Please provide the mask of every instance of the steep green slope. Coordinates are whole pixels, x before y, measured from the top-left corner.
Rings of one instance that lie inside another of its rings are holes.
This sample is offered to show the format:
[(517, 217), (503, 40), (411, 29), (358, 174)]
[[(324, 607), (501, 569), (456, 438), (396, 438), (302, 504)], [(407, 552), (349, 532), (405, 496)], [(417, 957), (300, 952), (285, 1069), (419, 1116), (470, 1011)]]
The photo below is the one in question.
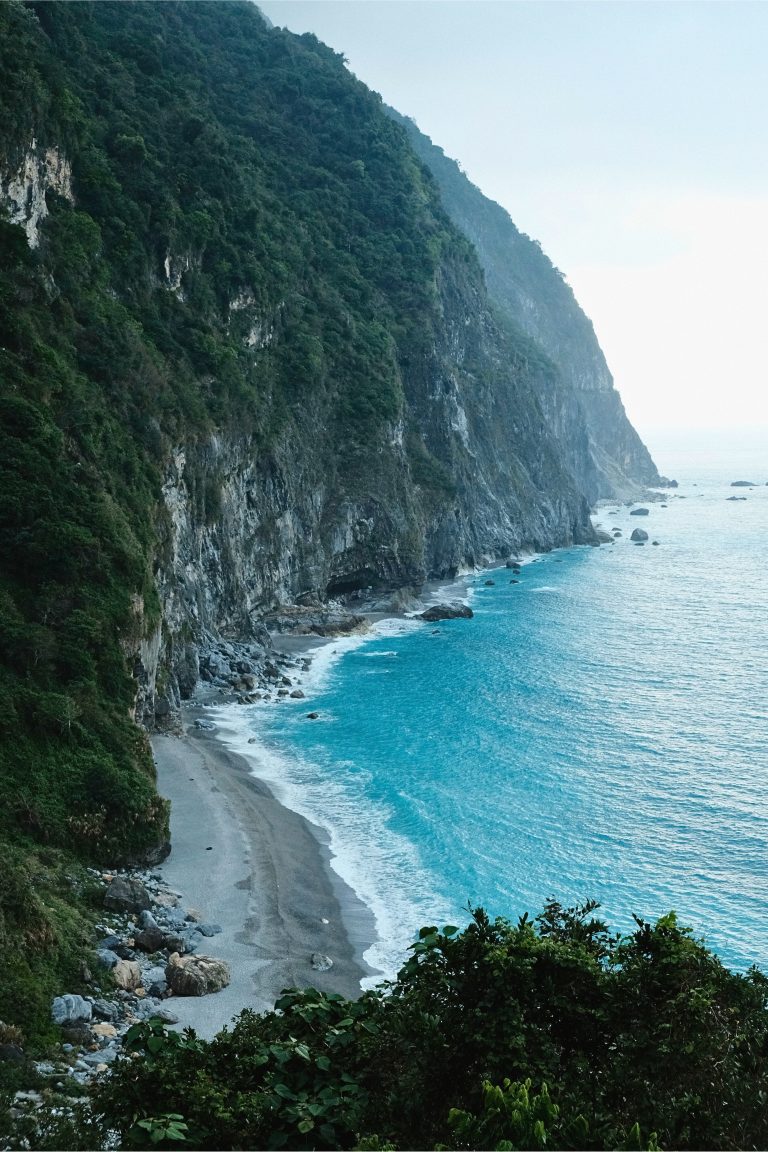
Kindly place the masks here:
[(340, 57), (311, 38), (269, 29), (250, 3), (10, 3), (0, 5), (0, 331), (0, 630), (2, 841), (9, 881), (0, 894), (0, 1018), (43, 1024), (48, 993), (75, 964), (86, 926), (69, 909), (84, 906), (74, 860), (116, 863), (162, 852), (168, 815), (156, 796), (148, 747), (133, 718), (138, 693), (144, 718), (177, 699), (180, 661), (194, 674), (197, 642), (206, 630), (247, 635), (262, 611), (309, 589), (324, 594), (407, 584), (527, 545), (541, 547), (591, 538), (586, 503), (570, 476), (536, 397), (555, 379), (551, 362), (489, 307), (476, 255), (442, 209), (436, 187), (377, 98), (347, 72)]
[(503, 207), (485, 197), (453, 161), (409, 119), (390, 109), (393, 119), (404, 127), (414, 150), (436, 178), (447, 213), (473, 243), (485, 274), (490, 295), (502, 311), (543, 350), (556, 366), (565, 389), (549, 406), (550, 423), (577, 481), (590, 499), (623, 494), (634, 486), (658, 484), (660, 478), (649, 453), (628, 420), (591, 323), (578, 304), (571, 289), (537, 242), (518, 230)]

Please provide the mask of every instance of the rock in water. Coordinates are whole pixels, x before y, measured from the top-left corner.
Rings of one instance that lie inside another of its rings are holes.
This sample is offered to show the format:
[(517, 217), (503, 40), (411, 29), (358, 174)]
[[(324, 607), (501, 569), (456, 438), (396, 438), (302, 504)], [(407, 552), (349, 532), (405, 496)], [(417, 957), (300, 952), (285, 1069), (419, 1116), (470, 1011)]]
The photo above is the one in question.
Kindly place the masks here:
[(644, 507), (638, 508), (630, 511), (630, 516), (645, 516), (649, 515), (649, 509)]
[(105, 892), (103, 902), (105, 908), (116, 911), (134, 913), (138, 913), (151, 907), (152, 901), (145, 887), (137, 880), (117, 877), (110, 882)]
[(311, 966), (314, 970), (322, 972), (327, 971), (333, 966), (333, 962), (329, 956), (316, 952), (311, 956)]
[(756, 486), (754, 482), (747, 481), (743, 480), (739, 480), (731, 483), (731, 487), (747, 487), (751, 488)]
[(472, 609), (466, 605), (460, 602), (454, 602), (450, 604), (443, 604), (433, 605), (420, 614), (419, 618), (428, 622), (459, 618), (472, 618), (474, 614)]
[(629, 539), (634, 542), (644, 542), (648, 540), (648, 533), (644, 530), (636, 527), (633, 531)]
[(182, 957), (177, 953), (172, 953), (166, 968), (166, 979), (170, 988), (178, 996), (200, 996), (217, 992), (230, 983), (230, 972), (227, 963), (220, 959), (203, 955), (187, 956)]

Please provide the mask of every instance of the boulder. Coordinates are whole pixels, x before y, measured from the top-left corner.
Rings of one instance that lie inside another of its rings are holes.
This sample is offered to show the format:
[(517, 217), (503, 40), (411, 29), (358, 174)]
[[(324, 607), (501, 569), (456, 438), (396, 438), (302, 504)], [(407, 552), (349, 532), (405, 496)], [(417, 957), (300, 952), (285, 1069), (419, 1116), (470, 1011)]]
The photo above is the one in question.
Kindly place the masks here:
[(168, 935), (165, 940), (165, 946), (171, 952), (177, 952), (183, 954), (193, 951), (194, 947), (188, 934), (180, 934), (176, 935)]
[(611, 534), (599, 528), (595, 528), (595, 534), (600, 544), (613, 543), (613, 538)]
[(119, 1019), (119, 1009), (116, 1004), (110, 1002), (103, 999), (97, 999), (93, 1005), (93, 1010), (94, 1016), (98, 1019), (111, 1022)]
[(649, 509), (644, 507), (639, 507), (630, 511), (630, 516), (645, 516), (649, 515)]
[(420, 614), (419, 618), (425, 621), (430, 622), (460, 618), (472, 618), (474, 614), (471, 608), (460, 602), (449, 603), (433, 605)]
[(296, 699), (301, 699), (305, 698), (305, 693), (300, 689), (295, 689), (290, 692), (290, 697)]
[(155, 925), (143, 929), (135, 935), (134, 940), (135, 946), (146, 953), (153, 953), (158, 951), (164, 946), (165, 940), (165, 934), (156, 923)]
[(217, 958), (203, 955), (181, 957), (178, 953), (172, 953), (165, 971), (166, 979), (170, 988), (177, 996), (201, 996), (217, 992), (230, 983), (229, 968), (225, 961)]
[[(215, 731), (216, 725), (211, 721), (199, 718), (194, 721), (194, 728), (198, 730), (209, 731)], [(227, 687), (230, 685), (226, 684), (224, 685)]]
[(97, 959), (102, 966), (108, 969), (112, 969), (120, 962), (120, 957), (111, 949), (102, 948), (97, 950)]
[(520, 570), (522, 564), (518, 561), (510, 558), (506, 562), (505, 567), (509, 569)]
[(315, 711), (314, 711), (307, 714), (307, 718), (314, 720), (318, 718), (319, 718), (319, 712)]
[(317, 952), (312, 954), (311, 961), (311, 965), (312, 969), (322, 972), (327, 971), (333, 966), (333, 962), (330, 957), (321, 953)]
[(79, 1047), (89, 1044), (92, 1040), (89, 1022), (84, 1020), (77, 1020), (73, 1021), (66, 1021), (61, 1026), (61, 1033), (63, 1040)]
[(118, 1034), (117, 1029), (113, 1024), (106, 1022), (99, 1022), (91, 1026), (91, 1031), (95, 1036), (103, 1038), (115, 1038)]
[(634, 542), (644, 542), (648, 540), (648, 534), (644, 529), (635, 528), (630, 536), (630, 540)]
[(484, 582), (484, 586), (489, 587), (491, 587), (495, 586), (495, 581), (491, 579), (489, 579)]
[(131, 960), (121, 960), (112, 971), (114, 980), (118, 987), (128, 991), (133, 991), (141, 985), (141, 971), (138, 962)]
[(83, 1021), (89, 1021), (92, 1017), (92, 1005), (81, 996), (74, 994), (65, 994), (54, 999), (51, 1008), (51, 1015), (55, 1023), (62, 1024)]
[(115, 877), (107, 887), (103, 899), (104, 907), (114, 911), (136, 913), (151, 907), (152, 901), (144, 885), (138, 880), (121, 877)]
[(222, 932), (221, 926), (215, 923), (209, 923), (198, 923), (195, 930), (199, 933), (206, 937), (211, 937)]
[(753, 482), (743, 480), (739, 480), (731, 483), (731, 487), (751, 488), (757, 485)]

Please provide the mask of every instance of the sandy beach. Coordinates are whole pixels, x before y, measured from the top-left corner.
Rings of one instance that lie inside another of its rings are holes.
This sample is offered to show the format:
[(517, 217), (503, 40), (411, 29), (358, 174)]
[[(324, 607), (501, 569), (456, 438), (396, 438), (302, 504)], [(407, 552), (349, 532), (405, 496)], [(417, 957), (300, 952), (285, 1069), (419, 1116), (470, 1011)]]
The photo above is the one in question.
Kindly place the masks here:
[[(192, 1026), (202, 1037), (211, 1037), (247, 1006), (261, 1012), (271, 1009), (283, 988), (312, 986), (351, 997), (360, 994), (360, 980), (370, 972), (361, 955), (375, 938), (374, 916), (330, 868), (330, 857), (319, 830), (277, 802), (269, 789), (252, 775), (246, 759), (229, 751), (214, 733), (187, 727), (184, 736), (155, 736), (152, 741), (160, 794), (171, 801), (171, 854), (159, 870), (168, 885), (183, 894), (185, 906), (199, 911), (205, 920), (220, 924), (223, 932), (207, 940), (202, 951), (228, 961), (232, 983), (221, 992), (201, 998), (173, 998), (172, 1005), (181, 1027)], [(334, 966), (325, 973), (311, 968), (313, 952), (331, 957)], [(195, 713), (187, 714), (188, 725)]]

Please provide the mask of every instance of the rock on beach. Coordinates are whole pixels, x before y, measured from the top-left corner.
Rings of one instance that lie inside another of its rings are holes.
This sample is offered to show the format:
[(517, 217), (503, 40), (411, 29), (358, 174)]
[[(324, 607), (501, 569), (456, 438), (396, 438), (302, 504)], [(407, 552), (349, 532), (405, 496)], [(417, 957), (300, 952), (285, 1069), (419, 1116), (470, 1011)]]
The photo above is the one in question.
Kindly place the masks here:
[(166, 980), (171, 991), (180, 996), (204, 996), (218, 991), (230, 984), (230, 971), (226, 961), (205, 955), (183, 956), (173, 952), (165, 969)]

